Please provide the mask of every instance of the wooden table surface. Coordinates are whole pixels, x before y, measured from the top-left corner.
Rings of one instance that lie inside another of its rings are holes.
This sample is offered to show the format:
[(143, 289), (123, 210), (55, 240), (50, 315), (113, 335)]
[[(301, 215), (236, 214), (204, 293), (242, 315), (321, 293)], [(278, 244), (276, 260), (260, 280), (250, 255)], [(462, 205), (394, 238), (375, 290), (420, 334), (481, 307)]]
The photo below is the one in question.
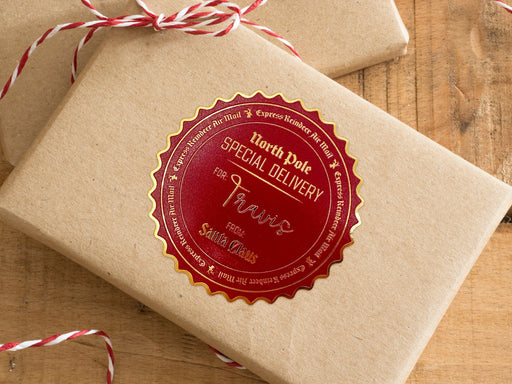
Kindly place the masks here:
[[(397, 5), (411, 37), (407, 55), (392, 62), (378, 65), (341, 78), (339, 82), (411, 126), (495, 176), (512, 185), (512, 16), (487, 0), (444, 0), (420, 1), (398, 0)], [(0, 343), (36, 339), (76, 329), (103, 329), (112, 336), (116, 358), (115, 383), (181, 383), (200, 384), (211, 383), (248, 384), (265, 382), (249, 372), (227, 367), (214, 356), (202, 342), (64, 257), (0, 223), (0, 300), (2, 307), (0, 322)], [(469, 383), (512, 384), (512, 226), (510, 218), (505, 218), (460, 291), (410, 376), (408, 384)], [(105, 348), (100, 338), (92, 336), (57, 346), (0, 354), (0, 383), (99, 383), (104, 381), (107, 361)], [(7, 163), (0, 161), (0, 183), (4, 180), (12, 169)]]

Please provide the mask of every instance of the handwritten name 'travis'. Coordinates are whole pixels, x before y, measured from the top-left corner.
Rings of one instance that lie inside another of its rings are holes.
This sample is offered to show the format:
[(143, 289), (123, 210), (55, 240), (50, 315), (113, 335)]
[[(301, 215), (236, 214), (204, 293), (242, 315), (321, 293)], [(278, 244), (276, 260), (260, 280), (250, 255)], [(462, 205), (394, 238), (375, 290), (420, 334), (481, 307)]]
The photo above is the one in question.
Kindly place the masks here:
[[(278, 214), (274, 215), (267, 213), (266, 209), (262, 208), (260, 209), (259, 205), (255, 204), (248, 204), (246, 200), (246, 192), (250, 192), (248, 189), (242, 186), (242, 179), (240, 175), (236, 174), (231, 174), (231, 180), (234, 184), (234, 187), (230, 194), (222, 205), (223, 207), (227, 206), (235, 195), (236, 194), (236, 198), (233, 203), (236, 207), (236, 211), (240, 214), (249, 213), (251, 218), (257, 221), (259, 225), (266, 224), (271, 228), (277, 228), (275, 232), (279, 236), (284, 234), (293, 232), (291, 224), (287, 219), (281, 219), (278, 223)], [(238, 193), (238, 191), (244, 191)]]

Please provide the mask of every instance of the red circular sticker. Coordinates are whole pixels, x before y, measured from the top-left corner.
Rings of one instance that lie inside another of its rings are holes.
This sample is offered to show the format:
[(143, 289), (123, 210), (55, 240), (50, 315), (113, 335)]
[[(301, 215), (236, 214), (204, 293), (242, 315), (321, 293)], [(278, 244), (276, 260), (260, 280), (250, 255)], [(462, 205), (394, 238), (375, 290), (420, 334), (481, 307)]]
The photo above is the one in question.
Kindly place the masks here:
[(336, 136), (334, 124), (321, 121), (318, 111), (305, 109), (300, 100), (288, 101), (278, 94), (270, 97), (258, 92), (251, 96), (237, 94), (230, 100), (218, 99), (211, 108), (199, 108), (194, 118), (183, 120), (181, 128), (177, 133), (169, 135), (167, 148), (159, 153), (160, 166), (152, 173), (155, 185), (149, 194), (155, 204), (151, 214), (157, 224), (156, 234), (164, 243), (164, 253), (176, 259), (176, 270), (188, 273), (193, 284), (204, 285), (210, 294), (221, 293), (230, 301), (240, 298), (251, 304), (260, 298), (272, 303), (280, 296), (292, 298), (299, 288), (311, 288), (316, 278), (328, 276), (330, 265), (343, 260), (342, 249), (352, 243), (351, 232), (360, 222), (356, 211), (362, 202), (356, 191), (361, 181), (354, 171), (356, 160), (346, 152), (347, 140)]

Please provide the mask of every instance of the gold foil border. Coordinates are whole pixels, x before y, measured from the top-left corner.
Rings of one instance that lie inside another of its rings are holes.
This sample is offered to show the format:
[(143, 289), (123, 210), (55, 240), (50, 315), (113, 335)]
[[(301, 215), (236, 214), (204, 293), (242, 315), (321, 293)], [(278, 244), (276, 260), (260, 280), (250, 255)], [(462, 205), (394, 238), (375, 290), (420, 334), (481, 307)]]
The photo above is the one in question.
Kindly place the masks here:
[[(152, 208), (149, 213), (149, 217), (155, 224), (154, 236), (162, 241), (164, 246), (162, 252), (165, 257), (171, 258), (174, 262), (174, 268), (176, 272), (185, 273), (188, 277), (192, 286), (203, 286), (210, 296), (220, 294), (224, 296), (228, 302), (233, 302), (239, 299), (243, 299), (247, 304), (251, 305), (260, 299), (272, 305), (280, 296), (292, 299), (300, 289), (311, 290), (317, 279), (329, 277), (331, 267), (335, 264), (341, 263), (344, 259), (343, 254), (344, 249), (355, 243), (352, 235), (353, 231), (362, 224), (358, 210), (364, 205), (364, 200), (359, 191), (363, 181), (362, 177), (357, 173), (356, 168), (358, 164), (358, 158), (352, 156), (348, 150), (349, 140), (337, 133), (337, 125), (333, 122), (324, 120), (320, 110), (315, 108), (311, 109), (306, 107), (301, 99), (288, 100), (281, 92), (277, 92), (269, 96), (261, 90), (257, 90), (250, 95), (247, 95), (241, 92), (236, 92), (229, 100), (218, 96), (209, 107), (198, 107), (193, 117), (189, 118), (185, 118), (181, 120), (179, 129), (175, 133), (170, 133), (167, 137), (167, 144), (165, 148), (157, 153), (158, 165), (151, 173), (151, 178), (153, 182), (153, 187), (148, 191), (148, 196), (152, 202)], [(184, 122), (192, 122), (197, 118), (201, 110), (210, 110), (220, 101), (227, 103), (231, 102), (238, 96), (247, 99), (254, 97), (258, 93), (269, 100), (279, 96), (286, 102), (290, 104), (298, 102), (305, 111), (310, 112), (317, 113), (321, 122), (332, 125), (335, 137), (345, 142), (345, 154), (354, 161), (352, 168), (353, 173), (359, 181), (355, 191), (356, 195), (360, 199), (360, 203), (356, 206), (354, 212), (357, 222), (350, 228), (349, 232), (350, 242), (342, 246), (340, 250), (341, 260), (330, 262), (327, 268), (327, 273), (318, 275), (312, 279), (310, 286), (299, 286), (291, 294), (285, 293), (281, 293), (274, 296), (272, 300), (263, 296), (250, 300), (243, 295), (239, 295), (232, 298), (225, 292), (221, 290), (216, 291), (212, 291), (206, 283), (202, 282), (195, 282), (191, 273), (187, 270), (179, 268), (179, 262), (177, 257), (167, 252), (168, 245), (165, 239), (158, 234), (160, 230), (160, 223), (153, 215), (156, 209), (156, 202), (152, 195), (158, 185), (157, 181), (154, 174), (160, 170), (162, 166), (161, 155), (169, 150), (171, 145), (171, 137), (179, 135), (183, 130)]]

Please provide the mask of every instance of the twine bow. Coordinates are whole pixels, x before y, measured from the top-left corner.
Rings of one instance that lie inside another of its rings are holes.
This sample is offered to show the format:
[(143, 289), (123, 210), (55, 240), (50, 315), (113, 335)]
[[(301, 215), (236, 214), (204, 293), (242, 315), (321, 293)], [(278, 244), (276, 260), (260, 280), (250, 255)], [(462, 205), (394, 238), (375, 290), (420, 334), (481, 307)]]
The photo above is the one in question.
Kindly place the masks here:
[[(42, 35), (26, 50), (12, 74), (6, 83), (0, 94), (0, 100), (4, 97), (20, 75), (30, 57), (38, 46), (61, 31), (76, 29), (89, 29), (88, 33), (80, 40), (74, 52), (71, 73), (71, 84), (76, 80), (76, 74), (78, 54), (81, 49), (93, 36), (96, 32), (107, 27), (127, 28), (151, 27), (156, 31), (172, 29), (180, 30), (188, 34), (215, 37), (223, 36), (236, 29), (241, 23), (249, 25), (277, 39), (289, 49), (298, 58), (298, 53), (290, 43), (281, 36), (268, 28), (245, 19), (244, 15), (265, 4), (268, 0), (257, 0), (245, 8), (241, 8), (236, 4), (226, 0), (210, 0), (190, 6), (170, 16), (158, 15), (150, 10), (143, 0), (135, 0), (145, 14), (139, 15), (126, 15), (113, 18), (107, 16), (98, 11), (89, 0), (80, 0), (98, 20), (86, 22), (77, 22), (61, 24), (49, 29)], [(224, 7), (227, 11), (211, 10), (206, 10), (207, 7)], [(206, 30), (202, 28), (219, 26), (218, 30)]]

